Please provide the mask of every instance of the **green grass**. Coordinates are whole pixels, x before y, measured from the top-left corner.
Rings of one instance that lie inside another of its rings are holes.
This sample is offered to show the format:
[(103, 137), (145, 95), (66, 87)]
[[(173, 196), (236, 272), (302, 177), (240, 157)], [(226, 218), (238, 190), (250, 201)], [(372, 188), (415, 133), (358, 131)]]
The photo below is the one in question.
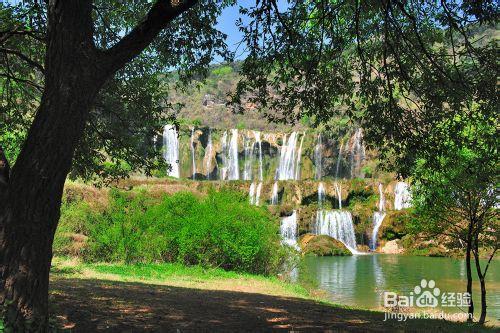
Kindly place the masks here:
[(226, 287), (237, 281), (255, 285), (264, 292), (273, 290), (279, 294), (303, 298), (312, 298), (311, 293), (312, 289), (297, 283), (291, 283), (281, 280), (275, 276), (268, 276), (224, 270), (220, 268), (207, 268), (199, 265), (187, 266), (180, 263), (156, 263), (146, 264), (138, 263), (134, 264), (116, 263), (85, 263), (66, 257), (54, 257), (50, 275), (57, 278), (64, 277), (74, 278), (111, 279), (115, 281), (170, 284), (172, 283), (194, 287), (200, 286), (204, 288), (208, 286)]

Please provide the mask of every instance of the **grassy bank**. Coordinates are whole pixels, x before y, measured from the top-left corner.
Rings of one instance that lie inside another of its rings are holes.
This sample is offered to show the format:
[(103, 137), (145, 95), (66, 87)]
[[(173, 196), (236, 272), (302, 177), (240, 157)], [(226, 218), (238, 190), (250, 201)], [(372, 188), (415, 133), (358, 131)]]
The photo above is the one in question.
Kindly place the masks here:
[(316, 298), (320, 295), (311, 289), (307, 289), (299, 284), (294, 284), (283, 281), (275, 276), (267, 276), (228, 271), (218, 268), (205, 268), (201, 266), (188, 266), (178, 263), (139, 264), (101, 263), (85, 263), (76, 258), (64, 257), (57, 257), (53, 259), (52, 271), (52, 277), (57, 279), (64, 278), (88, 279), (143, 283), (215, 290), (229, 290), (244, 291), (249, 290), (275, 296), (284, 296), (304, 298)]

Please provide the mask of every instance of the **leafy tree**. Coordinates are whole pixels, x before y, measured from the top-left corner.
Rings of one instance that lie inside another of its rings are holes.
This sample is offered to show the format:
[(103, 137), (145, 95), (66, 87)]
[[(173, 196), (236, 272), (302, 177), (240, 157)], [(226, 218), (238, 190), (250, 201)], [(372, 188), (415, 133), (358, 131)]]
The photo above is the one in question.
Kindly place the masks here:
[[(161, 84), (157, 73), (179, 69), (179, 83), (187, 82), (195, 74), (206, 74), (208, 65), (214, 55), (227, 56), (223, 35), (214, 28), (217, 16), (229, 1), (138, 1), (130, 3), (82, 0), (63, 1), (23, 1), (14, 6), (4, 3), (0, 4), (0, 87), (2, 95), (0, 120), (1, 144), (7, 143), (0, 154), (0, 302), (4, 306), (5, 328), (17, 332), (47, 331), (48, 277), (52, 252), (52, 243), (60, 212), (62, 191), (67, 174), (89, 178), (96, 174), (103, 176), (118, 176), (135, 169), (149, 170), (159, 156), (146, 141), (170, 115), (159, 111), (166, 106), (157, 95)], [(15, 146), (7, 135), (14, 136), (23, 143)], [(18, 152), (10, 146), (22, 147)]]
[[(240, 103), (243, 96), (252, 92), (250, 99), (263, 109), (277, 110), (270, 115), (273, 120), (296, 121), (307, 115), (317, 122), (326, 123), (341, 112), (362, 123), (368, 142), (377, 146), (385, 165), (405, 177), (412, 175), (422, 188), (443, 198), (452, 192), (454, 198), (474, 191), (474, 200), (467, 205), (479, 205), (482, 200), (499, 202), (490, 194), (498, 191), (498, 177), (498, 166), (497, 151), (498, 67), (496, 56), (498, 49), (497, 42), (493, 37), (499, 15), (498, 4), (493, 1), (384, 0), (380, 1), (289, 1), (285, 7), (272, 0), (258, 2), (255, 8), (242, 10), (250, 18), (240, 26), (245, 35), (249, 53), (242, 66), (244, 77), (233, 97), (233, 102)], [(483, 239), (488, 218), (481, 216), (481, 222), (474, 223), (467, 255), (469, 280), (471, 276), (470, 255)], [(471, 180), (464, 188), (452, 187), (441, 193), (445, 182), (460, 183), (460, 179)], [(454, 215), (455, 223), (463, 222), (463, 215)], [(485, 307), (479, 320), (484, 323)], [(435, 172), (437, 179), (427, 180)], [(498, 226), (494, 223), (492, 230), (497, 233)], [(446, 204), (457, 205), (451, 198)], [(481, 210), (491, 212), (481, 204)], [(455, 236), (462, 236), (459, 228)], [(473, 292), (469, 281), (468, 292)]]
[[(498, 169), (499, 161), (497, 149), (498, 145), (497, 120), (477, 117), (469, 118), (456, 117), (447, 124), (442, 126), (443, 130), (455, 126), (457, 122), (466, 122), (465, 130), (462, 134), (463, 142), (459, 147), (451, 140), (441, 143), (444, 152), (431, 161), (425, 158), (418, 158), (412, 175), (415, 181), (412, 191), (417, 219), (412, 228), (414, 232), (424, 232), (431, 238), (441, 234), (456, 240), (459, 245), (464, 243), (467, 275), (467, 290), (472, 296), (472, 278), (471, 255), (475, 261), (475, 266), (481, 289), (481, 312), (478, 323), (485, 323), (487, 310), (485, 275), (499, 245), (499, 216), (498, 212), (499, 180)], [(480, 249), (487, 252), (487, 263), (481, 268)], [(474, 311), (474, 305), (472, 299), (468, 311), (472, 319)], [(481, 113), (477, 110), (476, 116)]]

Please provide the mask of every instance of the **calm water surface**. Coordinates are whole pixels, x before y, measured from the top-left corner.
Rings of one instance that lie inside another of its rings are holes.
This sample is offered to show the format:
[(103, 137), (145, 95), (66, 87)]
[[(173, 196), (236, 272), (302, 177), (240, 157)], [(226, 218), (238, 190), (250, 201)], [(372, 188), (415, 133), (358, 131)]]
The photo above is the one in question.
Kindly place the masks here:
[[(381, 309), (383, 305), (383, 291), (391, 291), (403, 295), (408, 295), (423, 279), (435, 281), (437, 287), (443, 292), (462, 293), (466, 291), (466, 276), (465, 261), (456, 259), (377, 254), (343, 257), (306, 257), (299, 273), (299, 277), (309, 279), (316, 283), (319, 288), (328, 292), (331, 300), (335, 303), (371, 309)], [(491, 263), (487, 276), (487, 289), (488, 319), (500, 324), (500, 264), (498, 259)], [(473, 291), (476, 310), (480, 309), (479, 291), (479, 284), (475, 282)], [(461, 310), (455, 307), (441, 307), (444, 312), (460, 312)], [(473, 273), (475, 279), (475, 270), (473, 266)]]

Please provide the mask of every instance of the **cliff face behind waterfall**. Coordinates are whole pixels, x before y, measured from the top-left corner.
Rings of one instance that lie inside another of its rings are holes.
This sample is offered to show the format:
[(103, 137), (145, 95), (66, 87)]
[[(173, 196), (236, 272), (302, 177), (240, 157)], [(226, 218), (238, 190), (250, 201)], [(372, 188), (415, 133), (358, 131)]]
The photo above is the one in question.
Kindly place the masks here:
[[(270, 181), (275, 179), (284, 180), (306, 180), (343, 178), (372, 178), (378, 163), (375, 151), (365, 151), (361, 129), (339, 136), (334, 133), (323, 132), (320, 136), (318, 131), (311, 129), (292, 132), (264, 132), (247, 129), (225, 129), (183, 125), (178, 129), (178, 149), (175, 145), (168, 146), (172, 141), (164, 133), (164, 140), (157, 140), (158, 148), (163, 150), (165, 156), (179, 156), (175, 167), (179, 169), (179, 174), (176, 178), (203, 180), (258, 180)], [(176, 148), (178, 152), (172, 153)]]

